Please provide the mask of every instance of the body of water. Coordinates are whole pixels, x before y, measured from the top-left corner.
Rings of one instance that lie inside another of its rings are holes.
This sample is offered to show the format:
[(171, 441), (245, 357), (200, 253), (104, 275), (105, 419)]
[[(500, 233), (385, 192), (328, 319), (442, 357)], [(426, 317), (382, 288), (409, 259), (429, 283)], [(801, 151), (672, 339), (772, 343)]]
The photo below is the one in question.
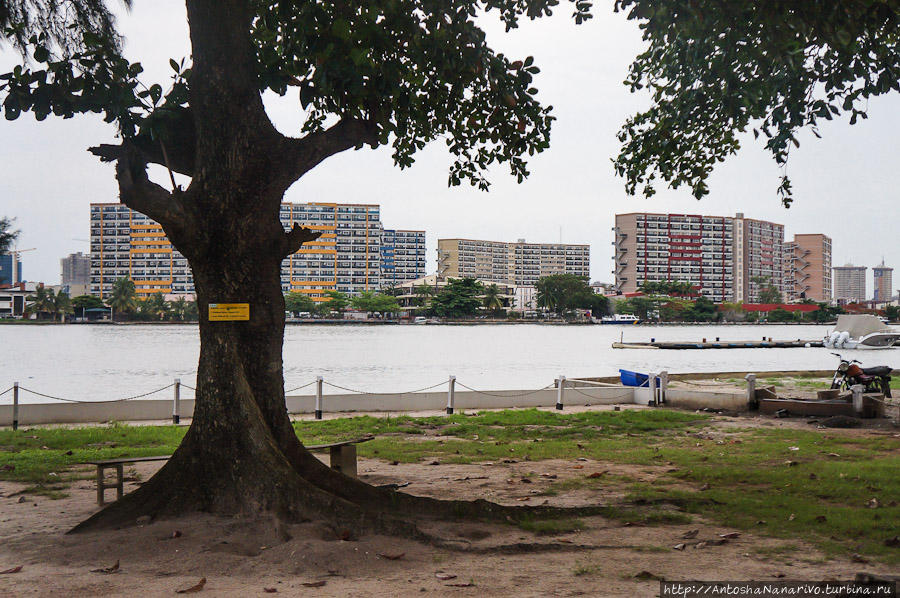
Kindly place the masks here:
[[(670, 372), (827, 369), (836, 367), (837, 360), (828, 348), (684, 350), (611, 349), (611, 344), (621, 338), (635, 342), (657, 340), (697, 341), (719, 337), (724, 341), (775, 339), (821, 339), (830, 327), (814, 325), (714, 326), (554, 326), (542, 325), (414, 326), (300, 326), (287, 326), (284, 345), (285, 389), (290, 389), (313, 381), (318, 374), (333, 384), (366, 391), (401, 392), (426, 387), (456, 375), (458, 382), (477, 389), (536, 389), (551, 383), (560, 374), (571, 377), (615, 375), (620, 367), (644, 372), (666, 370)], [(200, 344), (196, 325), (59, 326), (0, 325), (0, 392), (17, 380), (23, 386), (49, 395), (78, 400), (109, 400), (135, 395), (168, 385), (176, 378), (193, 387)], [(887, 365), (900, 369), (900, 349), (877, 351), (841, 351), (868, 366)], [(22, 392), (21, 402), (42, 402), (46, 399)], [(168, 398), (170, 390), (147, 398)], [(312, 386), (295, 394), (311, 394)], [(2, 403), (11, 401), (10, 393), (0, 399)], [(328, 387), (325, 392), (342, 392)]]

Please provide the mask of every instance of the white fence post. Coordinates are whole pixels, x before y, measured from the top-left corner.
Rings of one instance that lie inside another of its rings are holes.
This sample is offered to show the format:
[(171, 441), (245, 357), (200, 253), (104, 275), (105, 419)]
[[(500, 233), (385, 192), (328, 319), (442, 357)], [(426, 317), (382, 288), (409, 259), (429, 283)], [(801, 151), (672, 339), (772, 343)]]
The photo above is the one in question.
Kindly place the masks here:
[(322, 376), (317, 376), (316, 381), (316, 387), (315, 410), (315, 419), (320, 420), (322, 419), (322, 402), (323, 380)]
[(566, 378), (564, 375), (560, 375), (558, 379), (558, 389), (556, 407), (557, 410), (563, 410), (564, 386), (565, 388)]
[(748, 373), (745, 377), (747, 384), (747, 390), (748, 408), (752, 410), (758, 408), (759, 404), (756, 397), (756, 374), (752, 373)]
[(13, 430), (18, 430), (19, 410), (19, 384), (16, 380), (13, 387), (13, 420), (12, 424)]
[(666, 394), (668, 382), (668, 375), (667, 371), (662, 371), (659, 375), (660, 381), (659, 398), (660, 398), (659, 402), (665, 404), (666, 402)]
[(853, 407), (854, 411), (858, 416), (862, 416), (863, 412), (863, 396), (864, 386), (859, 384), (851, 386)]
[(455, 391), (456, 376), (450, 374), (448, 384), (448, 400), (446, 410), (446, 414), (454, 414)]
[(176, 378), (174, 382), (173, 416), (172, 418), (173, 424), (178, 425), (180, 422), (180, 390), (181, 382), (180, 378)]
[(650, 391), (650, 400), (648, 404), (651, 406), (655, 406), (658, 404), (657, 395), (657, 374), (650, 372), (648, 379), (648, 387)]

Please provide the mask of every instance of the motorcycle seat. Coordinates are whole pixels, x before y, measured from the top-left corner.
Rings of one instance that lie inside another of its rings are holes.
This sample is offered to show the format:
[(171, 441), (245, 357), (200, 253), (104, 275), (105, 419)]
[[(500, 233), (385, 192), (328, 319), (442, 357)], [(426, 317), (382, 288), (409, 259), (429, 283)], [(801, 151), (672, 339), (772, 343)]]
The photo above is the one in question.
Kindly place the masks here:
[(866, 375), (873, 376), (886, 376), (891, 374), (892, 370), (891, 366), (873, 366), (875, 367), (862, 368), (862, 372)]

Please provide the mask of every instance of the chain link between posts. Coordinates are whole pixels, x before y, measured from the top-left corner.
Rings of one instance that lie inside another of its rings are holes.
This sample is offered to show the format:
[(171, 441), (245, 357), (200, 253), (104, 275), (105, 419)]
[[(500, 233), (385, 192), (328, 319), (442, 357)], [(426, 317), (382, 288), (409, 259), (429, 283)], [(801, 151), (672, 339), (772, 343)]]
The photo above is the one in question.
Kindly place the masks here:
[(109, 400), (88, 401), (69, 399), (50, 395), (29, 389), (19, 385), (19, 389), (26, 392), (49, 399), (72, 403), (83, 404), (112, 403), (128, 401), (145, 397), (173, 387), (174, 383), (164, 386), (164, 387), (140, 394), (119, 399)]
[(403, 392), (379, 392), (363, 391), (345, 387), (328, 382), (323, 380), (323, 384), (338, 389), (365, 395), (401, 395), (417, 393), (433, 389), (444, 385), (449, 382), (445, 380), (430, 386), (414, 390)]
[(544, 387), (539, 389), (522, 393), (513, 394), (497, 393), (492, 393), (475, 389), (468, 386), (458, 381), (457, 380), (456, 384), (470, 391), (486, 396), (516, 398), (532, 395), (555, 387), (556, 385), (556, 381)]

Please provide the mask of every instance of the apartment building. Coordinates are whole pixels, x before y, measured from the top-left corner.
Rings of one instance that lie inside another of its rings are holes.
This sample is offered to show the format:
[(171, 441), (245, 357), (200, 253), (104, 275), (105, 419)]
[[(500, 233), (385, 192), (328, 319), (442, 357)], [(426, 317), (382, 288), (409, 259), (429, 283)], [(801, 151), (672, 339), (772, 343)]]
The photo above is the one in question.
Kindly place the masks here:
[(528, 243), (523, 238), (514, 243), (466, 239), (438, 239), (438, 262), (437, 273), (440, 278), (475, 278), (479, 280), (516, 286), (534, 286), (541, 277), (556, 274), (572, 274), (588, 278), (590, 269), (590, 246), (582, 244), (543, 243)]
[(70, 255), (60, 260), (61, 266), (61, 283), (62, 289), (72, 297), (88, 293), (90, 282), (90, 255), (84, 255), (81, 251)]
[[(334, 290), (351, 295), (381, 288), (381, 242), (383, 229), (379, 205), (367, 204), (307, 203), (299, 204), (283, 203), (280, 209), (280, 219), (285, 231), (290, 230), (295, 223), (323, 233), (319, 238), (303, 245), (299, 251), (284, 260), (281, 271), (282, 291), (305, 293), (315, 301), (327, 300), (326, 291)], [(160, 292), (167, 294), (194, 294), (194, 288), (192, 276), (187, 261), (169, 242), (159, 224), (121, 204), (99, 203), (91, 205), (91, 258), (90, 293), (102, 297), (108, 296), (116, 279), (129, 277), (133, 280), (139, 297)], [(405, 236), (402, 240), (403, 251), (408, 251), (408, 240)], [(420, 256), (424, 262), (424, 244)], [(415, 243), (418, 252), (418, 236)]]
[(740, 213), (733, 217), (682, 214), (630, 213), (616, 215), (614, 254), (616, 288), (621, 292), (636, 292), (645, 281), (683, 281), (692, 283), (699, 293), (713, 301), (754, 301), (764, 280), (783, 290), (783, 225), (766, 221), (746, 218)]
[(785, 290), (783, 280), (784, 227), (780, 224), (767, 221), (745, 218), (743, 213), (737, 213), (733, 220), (735, 239), (734, 257), (735, 285), (735, 300), (749, 302), (757, 302), (760, 290), (770, 284), (775, 287), (783, 294)]
[(883, 259), (879, 266), (873, 267), (874, 283), (874, 293), (873, 298), (876, 303), (883, 303), (892, 301), (894, 293), (892, 278), (892, 274), (893, 268), (885, 266)]
[(734, 223), (733, 218), (678, 214), (630, 213), (616, 215), (614, 269), (616, 288), (622, 293), (636, 292), (643, 283), (649, 281), (689, 281), (703, 296), (717, 302), (734, 300), (735, 292), (735, 244)]
[(822, 302), (832, 302), (832, 242), (829, 236), (821, 234), (799, 234), (794, 236), (793, 241), (785, 243), (783, 261), (784, 299), (788, 302), (794, 302), (806, 299)]
[(835, 301), (840, 304), (855, 303), (866, 301), (866, 287), (865, 283), (867, 266), (853, 266), (851, 263), (846, 265), (833, 268), (833, 281), (834, 289), (833, 296)]
[(380, 289), (381, 236), (383, 228), (380, 219), (380, 206), (373, 204), (351, 204), (317, 203), (294, 204), (286, 203), (281, 206), (281, 221), (286, 230), (290, 230), (295, 223), (324, 233), (318, 239), (303, 245), (299, 251), (282, 262), (282, 287), (284, 292), (300, 292), (306, 294), (315, 301), (327, 301), (327, 291), (337, 291), (352, 295), (365, 291)]
[(192, 276), (186, 259), (169, 242), (161, 226), (146, 216), (119, 203), (92, 203), (90, 209), (90, 294), (104, 298), (109, 296), (116, 281), (121, 278), (131, 278), (135, 285), (136, 294), (140, 298), (154, 293), (177, 294), (190, 294), (194, 292)]
[(381, 283), (383, 288), (392, 288), (406, 281), (419, 279), (425, 276), (425, 231), (385, 229), (382, 233), (381, 244)]

